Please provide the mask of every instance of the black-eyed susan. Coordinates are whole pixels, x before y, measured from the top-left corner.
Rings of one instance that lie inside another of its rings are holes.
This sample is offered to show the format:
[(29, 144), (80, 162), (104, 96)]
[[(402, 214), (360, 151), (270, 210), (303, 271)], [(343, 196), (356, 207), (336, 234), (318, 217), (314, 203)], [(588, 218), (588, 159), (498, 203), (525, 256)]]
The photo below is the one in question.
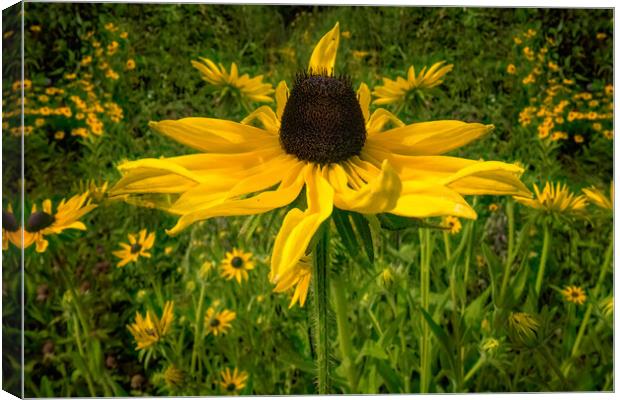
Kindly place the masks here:
[(583, 212), (587, 204), (586, 197), (582, 195), (576, 195), (570, 192), (569, 188), (565, 184), (559, 183), (554, 184), (547, 181), (542, 192), (535, 183), (534, 188), (536, 197), (532, 199), (519, 196), (513, 198), (520, 203), (529, 207), (543, 211), (552, 213), (565, 214), (577, 214)]
[(2, 210), (2, 249), (7, 250), (9, 246), (9, 242), (15, 246), (21, 248), (22, 234), (22, 230), (18, 221), (14, 214), (13, 209), (10, 203), (5, 210)]
[(274, 92), (273, 86), (268, 83), (264, 83), (262, 74), (252, 78), (247, 74), (239, 75), (237, 64), (232, 62), (229, 73), (222, 64), (217, 65), (209, 59), (201, 57), (200, 61), (191, 61), (192, 65), (199, 70), (204, 80), (214, 86), (230, 86), (239, 90), (242, 95), (256, 102), (274, 102), (271, 96)]
[[(145, 159), (120, 163), (119, 168), (123, 176), (110, 193), (138, 204), (154, 205), (180, 217), (177, 224), (167, 232), (173, 236), (195, 222), (219, 216), (247, 215), (264, 213), (291, 204), (305, 188), (307, 210), (293, 209), (289, 211), (276, 238), (271, 259), (271, 280), (276, 285), (297, 266), (319, 226), (330, 217), (334, 207), (363, 214), (389, 213), (400, 216), (422, 218), (448, 215), (473, 219), (478, 215), (462, 196), (488, 194), (529, 196), (529, 191), (519, 180), (523, 170), (520, 166), (493, 161), (486, 162), (441, 155), (486, 135), (494, 126), (456, 121), (435, 121), (406, 125), (386, 109), (379, 109), (370, 114), (371, 95), (367, 85), (361, 84), (356, 95), (349, 78), (334, 76), (334, 68), (340, 35), (338, 23), (318, 43), (312, 53), (307, 72), (298, 74), (292, 90), (283, 81), (276, 87), (276, 111), (267, 106), (260, 107), (240, 123), (210, 118), (189, 118), (150, 123), (154, 129), (201, 153), (176, 157)], [(257, 121), (263, 125), (262, 129), (250, 124)], [(390, 123), (396, 127), (386, 129)]]
[(44, 252), (48, 246), (48, 242), (45, 238), (45, 236), (62, 233), (66, 229), (86, 230), (86, 226), (79, 219), (96, 207), (98, 206), (90, 202), (88, 191), (81, 194), (71, 197), (68, 201), (64, 199), (57, 205), (55, 214), (53, 211), (52, 201), (47, 199), (42, 202), (42, 209), (39, 211), (36, 204), (33, 204), (30, 215), (26, 220), (24, 234), (24, 248), (28, 247), (30, 244), (35, 243), (37, 252)]
[(174, 316), (174, 302), (170, 301), (167, 301), (164, 306), (161, 318), (158, 318), (151, 310), (147, 311), (145, 318), (140, 313), (136, 312), (135, 322), (127, 327), (137, 344), (136, 350), (146, 349), (163, 339), (171, 329)]
[(589, 188), (581, 189), (586, 196), (590, 202), (605, 210), (613, 210), (614, 191), (613, 180), (610, 184), (609, 198), (602, 191), (597, 188), (593, 186)]
[(207, 331), (207, 335), (212, 334), (215, 336), (226, 334), (231, 327), (231, 323), (236, 317), (236, 313), (232, 311), (226, 309), (220, 312), (216, 312), (215, 307), (210, 307), (207, 311), (205, 315), (204, 321), (205, 327)]
[(428, 70), (426, 66), (416, 75), (415, 69), (413, 65), (409, 68), (406, 79), (402, 77), (397, 77), (395, 81), (388, 78), (383, 77), (383, 85), (376, 87), (372, 93), (376, 98), (373, 102), (374, 104), (381, 105), (396, 103), (402, 103), (411, 92), (418, 90), (428, 89), (440, 85), (443, 81), (444, 76), (453, 69), (453, 64), (445, 65), (445, 61), (441, 61), (432, 65)]
[(235, 279), (240, 285), (243, 280), (248, 280), (248, 271), (253, 269), (255, 265), (252, 259), (252, 253), (233, 248), (232, 252), (227, 252), (225, 258), (222, 263), (221, 270), (221, 275), (228, 280)]
[(540, 325), (538, 318), (530, 314), (523, 312), (512, 312), (508, 318), (509, 332), (514, 340), (521, 345), (532, 346), (536, 344)]
[(499, 210), (499, 206), (495, 203), (491, 203), (488, 208), (490, 212), (492, 212), (493, 213), (498, 211)]
[(227, 368), (223, 372), (222, 370), (221, 375), (222, 379), (220, 383), (220, 386), (223, 391), (228, 394), (235, 394), (246, 386), (246, 382), (248, 378), (247, 372), (243, 371), (239, 371), (236, 367), (231, 374), (231, 369)]
[(294, 288), (293, 296), (289, 305), (289, 308), (293, 307), (297, 302), (302, 307), (305, 305), (312, 274), (312, 261), (310, 256), (303, 256), (296, 265), (287, 272), (278, 280), (273, 292), (284, 292)]
[(135, 262), (141, 257), (150, 258), (151, 254), (147, 251), (152, 248), (155, 240), (155, 232), (148, 233), (146, 229), (142, 229), (138, 234), (128, 234), (129, 244), (120, 242), (121, 249), (112, 253), (121, 260), (117, 263), (117, 267), (122, 267), (131, 262)]
[(166, 369), (163, 375), (165, 383), (170, 387), (177, 387), (182, 384), (184, 380), (184, 376), (183, 371), (176, 367), (175, 365), (171, 364)]
[(561, 293), (566, 301), (580, 305), (582, 305), (586, 300), (586, 296), (585, 292), (581, 287), (573, 286), (567, 286)]
[(449, 233), (454, 235), (460, 232), (462, 228), (462, 226), (458, 218), (451, 216), (447, 216), (443, 218), (443, 226), (448, 229)]

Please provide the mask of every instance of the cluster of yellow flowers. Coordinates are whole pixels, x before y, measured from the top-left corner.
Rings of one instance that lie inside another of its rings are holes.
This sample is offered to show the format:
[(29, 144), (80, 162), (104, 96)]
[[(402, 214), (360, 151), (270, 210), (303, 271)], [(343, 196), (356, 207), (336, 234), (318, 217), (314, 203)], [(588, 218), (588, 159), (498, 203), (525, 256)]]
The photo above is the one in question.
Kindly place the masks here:
[[(69, 130), (71, 135), (86, 138), (103, 135), (105, 128), (105, 122), (117, 123), (123, 119), (123, 109), (111, 99), (111, 94), (105, 89), (107, 80), (113, 81), (119, 79), (120, 74), (112, 68), (116, 65), (122, 65), (124, 69), (129, 70), (136, 68), (134, 59), (118, 60), (119, 56), (124, 57), (119, 50), (124, 49), (123, 53), (127, 53), (127, 32), (114, 33), (120, 30), (112, 22), (104, 25), (108, 36), (113, 35), (108, 44), (95, 38), (95, 31), (89, 32), (81, 39), (91, 45), (91, 49), (87, 51), (77, 63), (74, 71), (65, 73), (57, 82), (55, 86), (46, 86), (40, 83), (45, 79), (35, 79), (36, 84), (30, 79), (14, 82), (9, 90), (3, 92), (3, 129), (16, 136), (23, 134), (28, 135), (39, 129), (49, 132), (56, 140), (65, 139), (66, 131), (54, 128), (58, 126), (72, 126)], [(22, 132), (20, 119), (23, 105), (25, 120)]]
[(559, 58), (554, 50), (556, 43), (553, 38), (546, 38), (543, 45), (538, 45), (536, 40), (537, 32), (531, 29), (513, 38), (518, 50), (519, 57), (523, 56), (525, 60), (519, 59), (518, 64), (523, 66), (521, 72), (513, 64), (509, 64), (506, 70), (508, 74), (518, 76), (522, 83), (530, 92), (529, 104), (519, 113), (519, 122), (522, 127), (535, 126), (539, 139), (553, 141), (566, 140), (572, 137), (575, 143), (582, 144), (592, 133), (602, 135), (610, 141), (613, 137), (613, 85), (609, 84), (599, 88), (595, 85), (587, 85), (593, 88), (589, 91), (582, 91), (574, 80), (566, 77), (563, 70), (555, 61)]

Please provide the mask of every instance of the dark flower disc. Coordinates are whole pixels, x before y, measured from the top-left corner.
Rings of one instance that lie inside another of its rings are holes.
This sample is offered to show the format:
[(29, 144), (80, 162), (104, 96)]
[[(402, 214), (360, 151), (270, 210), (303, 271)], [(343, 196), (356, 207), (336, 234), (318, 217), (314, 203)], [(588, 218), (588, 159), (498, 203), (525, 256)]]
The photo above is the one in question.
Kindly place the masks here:
[(47, 213), (43, 211), (38, 211), (32, 214), (31, 214), (26, 223), (26, 231), (31, 232), (37, 232), (48, 227), (53, 224), (54, 220), (55, 220), (54, 216)]
[(19, 225), (14, 215), (11, 213), (3, 210), (2, 213), (2, 228), (10, 232), (14, 232), (18, 230), (19, 229)]
[(366, 137), (365, 121), (355, 92), (349, 79), (345, 77), (337, 77), (320, 74), (305, 74), (297, 74), (295, 83), (288, 99), (281, 119), (280, 140), (283, 149), (289, 154), (294, 155), (301, 160), (325, 164), (341, 162), (361, 153)]

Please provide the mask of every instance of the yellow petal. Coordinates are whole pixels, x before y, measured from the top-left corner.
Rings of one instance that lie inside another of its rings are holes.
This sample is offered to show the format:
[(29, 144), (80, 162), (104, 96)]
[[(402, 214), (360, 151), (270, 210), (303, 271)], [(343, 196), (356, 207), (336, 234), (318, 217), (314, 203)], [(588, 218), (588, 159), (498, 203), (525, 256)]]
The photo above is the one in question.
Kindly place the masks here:
[(435, 155), (444, 153), (462, 146), (476, 139), (489, 132), (494, 126), (475, 123), (467, 123), (459, 121), (433, 121), (429, 122), (417, 123), (393, 129), (377, 134), (368, 136), (367, 146), (372, 147), (376, 146), (391, 152), (406, 155)]
[(333, 75), (336, 57), (339, 44), (340, 33), (339, 28), (339, 23), (336, 23), (333, 29), (324, 35), (317, 44), (314, 49), (311, 56), (308, 68), (309, 72), (317, 73), (321, 73), (325, 72), (330, 75)]
[(395, 208), (390, 211), (392, 214), (409, 217), (422, 218), (438, 216), (453, 216), (472, 219), (477, 217), (476, 213), (461, 196), (456, 191), (440, 185), (423, 182), (403, 182), (403, 186), (402, 193)]
[[(397, 173), (389, 164), (386, 159), (382, 164), (381, 170), (369, 172), (369, 166), (363, 161), (358, 159), (350, 163), (352, 171), (348, 173), (338, 164), (333, 164), (327, 171), (327, 176), (335, 192), (334, 199), (334, 203), (337, 208), (367, 214), (374, 214), (388, 211), (395, 207), (401, 192), (401, 183)], [(348, 176), (356, 174), (368, 183), (358, 188), (352, 189)]]
[(365, 83), (361, 83), (357, 93), (359, 102), (365, 122), (369, 120), (370, 115), (370, 111), (369, 109), (371, 97), (370, 91), (368, 87)]
[(379, 108), (372, 114), (366, 124), (367, 132), (369, 136), (376, 133), (381, 132), (386, 124), (391, 123), (398, 127), (404, 126), (404, 123), (393, 114), (390, 112), (382, 108)]
[(275, 140), (272, 135), (262, 129), (231, 121), (207, 118), (185, 118), (178, 120), (168, 120), (157, 122), (150, 122), (149, 126), (161, 133), (185, 145), (204, 152), (235, 153), (256, 150), (264, 146), (266, 141)]
[(289, 91), (287, 85), (285, 81), (281, 81), (276, 88), (275, 94), (276, 100), (276, 107), (277, 105), (276, 113), (278, 120), (281, 120), (287, 100), (288, 100)]
[(251, 113), (245, 118), (240, 123), (249, 125), (253, 120), (259, 120), (267, 132), (277, 135), (279, 131), (280, 127), (280, 121), (278, 117), (269, 106), (262, 106), (257, 109)]
[(310, 241), (322, 222), (326, 220), (332, 213), (334, 192), (328, 181), (323, 178), (320, 166), (309, 164), (305, 170), (306, 194), (308, 208), (303, 212), (296, 208), (291, 210), (285, 217), (281, 228), (276, 238), (271, 259), (271, 271), (270, 276), (273, 281), (277, 281), (292, 268), (303, 256)]

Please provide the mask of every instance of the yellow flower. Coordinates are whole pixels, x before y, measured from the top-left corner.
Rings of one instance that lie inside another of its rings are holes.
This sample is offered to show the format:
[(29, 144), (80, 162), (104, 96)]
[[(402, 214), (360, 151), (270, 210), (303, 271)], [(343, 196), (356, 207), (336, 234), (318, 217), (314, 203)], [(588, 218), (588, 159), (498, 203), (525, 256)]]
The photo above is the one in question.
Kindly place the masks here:
[(529, 314), (522, 312), (518, 312), (514, 313), (511, 313), (508, 319), (509, 327), (517, 340), (526, 345), (532, 345), (536, 342), (538, 331), (540, 327), (540, 323), (537, 318)]
[(106, 30), (114, 32), (115, 31), (118, 29), (115, 25), (114, 23), (110, 22), (105, 24), (104, 27)]
[(128, 32), (123, 32), (119, 34), (119, 37), (123, 39), (127, 39), (128, 37)]
[(453, 64), (443, 65), (446, 62), (442, 61), (432, 65), (429, 69), (425, 66), (416, 77), (414, 66), (410, 66), (406, 79), (398, 76), (395, 81), (388, 78), (383, 77), (383, 85), (375, 88), (372, 94), (376, 97), (372, 104), (382, 105), (401, 102), (405, 101), (406, 96), (412, 91), (435, 87), (443, 82), (443, 77), (453, 69)]
[(522, 44), (522, 40), (518, 37), (513, 37), (513, 39), (515, 43), (515, 44), (519, 45)]
[(182, 371), (174, 365), (169, 365), (164, 372), (164, 380), (167, 385), (171, 387), (175, 387), (179, 386), (183, 383), (184, 379), (184, 375)]
[(44, 103), (49, 101), (49, 97), (46, 95), (39, 95), (38, 98), (39, 101), (44, 102)]
[(604, 90), (606, 95), (609, 96), (613, 95), (614, 90), (613, 85), (609, 84), (607, 85), (606, 85)]
[(35, 121), (35, 126), (39, 127), (45, 124), (45, 120), (42, 118), (37, 118)]
[(535, 82), (536, 80), (535, 76), (533, 74), (529, 74), (529, 75), (525, 77), (522, 81), (522, 82), (524, 85), (528, 85)]
[(80, 136), (84, 138), (88, 138), (89, 134), (89, 132), (87, 129), (83, 128), (74, 128), (76, 129), (72, 129), (71, 134), (73, 136)]
[(593, 130), (597, 131), (601, 131), (602, 129), (602, 124), (597, 122), (597, 123), (592, 124), (592, 126)]
[(595, 187), (586, 188), (582, 189), (583, 193), (585, 194), (589, 201), (601, 208), (609, 210), (613, 210), (614, 191), (613, 180), (610, 184), (610, 188), (609, 197), (605, 196), (603, 192)]
[[(130, 201), (139, 194), (152, 193), (149, 202), (180, 217), (176, 225), (166, 232), (174, 236), (195, 222), (215, 217), (260, 214), (289, 205), (305, 190), (307, 209), (292, 208), (285, 217), (275, 241), (271, 258), (271, 282), (277, 285), (294, 268), (305, 254), (311, 239), (323, 222), (330, 218), (334, 207), (363, 214), (389, 213), (400, 216), (419, 218), (450, 216), (475, 219), (478, 215), (462, 196), (487, 194), (529, 196), (530, 192), (519, 179), (524, 169), (515, 165), (494, 161), (481, 161), (441, 155), (464, 145), (490, 132), (493, 126), (456, 121), (440, 121), (405, 124), (384, 108), (370, 113), (370, 91), (364, 83), (355, 94), (349, 80), (310, 72), (300, 75), (290, 94), (284, 81), (276, 89), (276, 111), (263, 105), (239, 123), (211, 118), (189, 118), (150, 123), (157, 131), (195, 149), (200, 153), (176, 157), (145, 159), (120, 163), (119, 168), (123, 176), (110, 193)], [(311, 56), (308, 71), (333, 71), (340, 34), (337, 25), (319, 41)], [(258, 120), (264, 128), (249, 125)], [(383, 129), (390, 121), (396, 128)]]
[(489, 211), (494, 212), (498, 211), (499, 207), (497, 204), (493, 203), (489, 205)]
[(491, 352), (497, 348), (500, 344), (498, 340), (493, 338), (488, 338), (483, 341), (481, 345), (481, 349), (486, 352)]
[(606, 39), (607, 35), (607, 34), (602, 32), (598, 32), (596, 35), (596, 39), (598, 40), (602, 40)]
[(86, 66), (90, 64), (92, 61), (92, 56), (88, 55), (90, 56), (86, 56), (81, 60), (80, 64), (83, 66)]
[(566, 301), (581, 305), (586, 301), (586, 295), (583, 289), (579, 287), (575, 286), (567, 286), (561, 292), (564, 297)]
[(551, 139), (554, 141), (566, 139), (568, 138), (568, 134), (565, 132), (559, 131), (555, 131), (557, 132), (553, 132), (552, 137)]
[(72, 80), (76, 79), (77, 75), (74, 73), (67, 73), (64, 75), (65, 79)]
[(555, 72), (559, 70), (559, 68), (557, 64), (555, 62), (549, 61), (548, 64), (549, 69)]
[(30, 26), (30, 31), (35, 32), (40, 32), (41, 30), (41, 26), (39, 25), (34, 25)]
[(107, 53), (108, 55), (112, 55), (115, 54), (119, 46), (119, 43), (116, 41), (112, 41), (107, 47)]
[(298, 302), (302, 308), (305, 304), (312, 275), (312, 260), (310, 256), (302, 256), (296, 265), (280, 277), (273, 291), (278, 293), (287, 291), (292, 288), (295, 287), (289, 308), (293, 307)]
[(136, 350), (147, 349), (164, 338), (166, 334), (170, 331), (174, 317), (174, 302), (170, 301), (167, 301), (164, 306), (161, 319), (159, 319), (152, 311), (148, 310), (144, 318), (140, 313), (136, 312), (135, 322), (127, 327), (137, 343)]
[(348, 31), (343, 31), (341, 34), (341, 36), (347, 39), (350, 39), (351, 37), (351, 33)]
[(199, 277), (202, 279), (206, 279), (208, 276), (210, 272), (214, 267), (213, 263), (209, 261), (205, 261), (202, 265), (199, 271)]
[(58, 140), (62, 140), (65, 136), (65, 132), (63, 131), (58, 131), (54, 133), (54, 138)]
[(607, 139), (612, 140), (613, 138), (613, 131), (611, 130), (605, 130), (603, 133), (603, 134)]
[(604, 299), (600, 302), (601, 311), (605, 317), (610, 318), (613, 316), (614, 308), (614, 298), (615, 297), (611, 296)]
[(506, 70), (508, 74), (514, 75), (516, 72), (516, 68), (514, 64), (509, 64)]
[(273, 102), (271, 95), (274, 91), (272, 85), (268, 83), (263, 83), (263, 74), (252, 78), (247, 74), (239, 76), (237, 64), (233, 62), (228, 73), (222, 64), (217, 65), (209, 59), (201, 57), (201, 61), (196, 61), (192, 60), (191, 63), (201, 73), (203, 80), (214, 86), (222, 87), (229, 86), (236, 88), (244, 96), (256, 102)]
[(136, 65), (134, 60), (132, 59), (128, 59), (126, 63), (126, 67), (124, 67), (128, 70), (134, 70)]
[(248, 280), (248, 271), (253, 269), (255, 265), (251, 259), (252, 257), (252, 253), (246, 253), (233, 247), (232, 252), (227, 252), (224, 260), (222, 263), (222, 268), (221, 275), (228, 280), (235, 278), (240, 285), (242, 280)]
[(447, 216), (443, 218), (443, 226), (447, 228), (452, 235), (459, 233), (461, 230), (462, 226), (458, 218), (451, 216)]
[(113, 80), (118, 80), (119, 78), (119, 74), (114, 71), (115, 70), (109, 69), (107, 70), (106, 71), (105, 76)]
[(222, 312), (216, 313), (214, 308), (210, 307), (207, 311), (204, 320), (205, 327), (207, 330), (207, 335), (211, 333), (215, 336), (222, 334), (226, 334), (231, 326), (230, 322), (236, 318), (236, 313), (232, 311), (224, 309)]
[(245, 387), (248, 376), (247, 372), (243, 371), (239, 372), (236, 367), (232, 373), (228, 367), (226, 370), (221, 372), (222, 381), (220, 383), (222, 390), (229, 394), (234, 394)]
[(548, 212), (567, 213), (579, 213), (585, 210), (587, 202), (585, 196), (581, 195), (577, 196), (571, 193), (566, 185), (558, 182), (554, 186), (551, 182), (547, 182), (542, 192), (535, 183), (534, 188), (536, 198), (530, 199), (518, 196), (513, 197), (515, 200), (522, 204), (535, 209), (543, 210)]
[(13, 212), (12, 206), (13, 205), (9, 204), (6, 210), (2, 210), (2, 249), (7, 250), (9, 246), (9, 242), (18, 248), (22, 248), (22, 234), (25, 236), (30, 235), (24, 232), (16, 218)]
[(151, 254), (147, 250), (151, 249), (155, 240), (155, 232), (147, 233), (147, 229), (142, 229), (138, 235), (134, 234), (128, 234), (129, 244), (120, 242), (121, 249), (113, 252), (115, 256), (121, 259), (117, 264), (117, 267), (122, 267), (130, 262), (134, 262), (138, 260), (140, 256), (147, 258), (151, 258)]
[(584, 142), (584, 137), (582, 135), (578, 134), (577, 133), (574, 137), (574, 141), (579, 144)]

